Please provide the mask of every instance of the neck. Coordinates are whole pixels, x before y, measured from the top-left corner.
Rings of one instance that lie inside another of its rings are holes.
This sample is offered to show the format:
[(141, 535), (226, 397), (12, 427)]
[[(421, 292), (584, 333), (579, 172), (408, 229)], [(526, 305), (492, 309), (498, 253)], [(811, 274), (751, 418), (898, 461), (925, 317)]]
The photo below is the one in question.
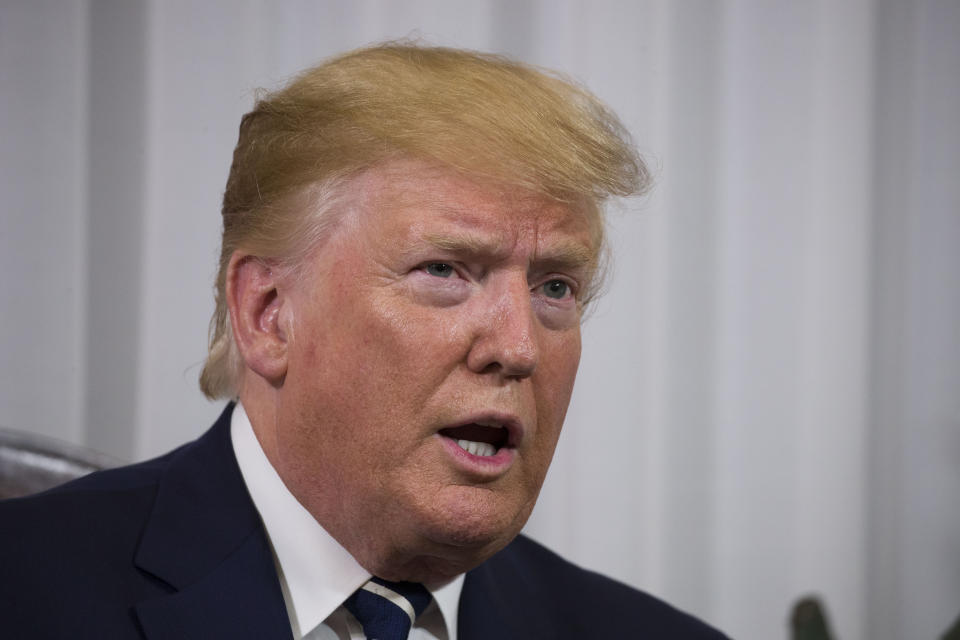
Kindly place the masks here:
[(242, 381), (239, 399), (248, 417), (255, 435), (268, 460), (275, 469), (280, 470), (278, 455), (279, 450), (277, 436), (278, 417), (277, 404), (279, 392), (260, 377), (248, 371)]

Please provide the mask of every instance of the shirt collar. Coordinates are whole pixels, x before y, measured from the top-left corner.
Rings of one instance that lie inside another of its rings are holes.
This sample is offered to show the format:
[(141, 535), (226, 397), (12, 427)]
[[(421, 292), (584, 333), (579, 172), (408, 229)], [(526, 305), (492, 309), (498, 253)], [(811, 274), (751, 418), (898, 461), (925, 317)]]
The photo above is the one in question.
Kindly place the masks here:
[(465, 574), (461, 574), (445, 585), (435, 588), (428, 588), (431, 592), (443, 616), (447, 630), (448, 636), (448, 640), (457, 640), (458, 613), (460, 596), (463, 586)]
[[(255, 506), (260, 515), (273, 548), (286, 589), (285, 597), (289, 596), (288, 609), (297, 627), (304, 632), (311, 630), (322, 622), (371, 576), (313, 517), (288, 490), (263, 451), (241, 404), (237, 403), (231, 418), (231, 436), (236, 457), (245, 483)], [(464, 578), (462, 574), (445, 585), (430, 590), (443, 616), (450, 640), (456, 640), (458, 606)]]

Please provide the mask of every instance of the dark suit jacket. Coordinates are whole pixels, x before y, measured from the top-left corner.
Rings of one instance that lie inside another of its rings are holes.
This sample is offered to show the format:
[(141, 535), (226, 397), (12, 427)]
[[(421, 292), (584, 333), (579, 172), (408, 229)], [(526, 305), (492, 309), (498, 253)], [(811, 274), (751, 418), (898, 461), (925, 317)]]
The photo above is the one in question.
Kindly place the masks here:
[[(0, 636), (13, 638), (148, 638), (152, 640), (200, 638), (288, 638), (292, 636), (266, 533), (244, 485), (230, 442), (229, 407), (206, 435), (162, 457), (137, 465), (96, 473), (39, 495), (0, 503)], [(716, 638), (723, 637), (700, 622), (647, 595), (568, 563), (522, 535), (489, 561), (467, 574), (460, 602), (459, 637), (463, 640), (526, 638)]]

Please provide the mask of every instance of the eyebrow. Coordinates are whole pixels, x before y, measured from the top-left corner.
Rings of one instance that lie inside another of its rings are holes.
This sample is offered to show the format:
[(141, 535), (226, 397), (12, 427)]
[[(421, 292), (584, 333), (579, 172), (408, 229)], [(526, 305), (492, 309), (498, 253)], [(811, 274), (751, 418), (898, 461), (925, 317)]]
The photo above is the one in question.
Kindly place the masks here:
[[(589, 269), (597, 263), (597, 253), (582, 243), (574, 241), (557, 243), (541, 253), (535, 255), (534, 262), (544, 266), (559, 267), (567, 269)], [(503, 252), (498, 247), (498, 243), (489, 239), (469, 233), (453, 236), (445, 234), (428, 233), (423, 236), (425, 241), (442, 250), (457, 253), (479, 256), (496, 256)]]

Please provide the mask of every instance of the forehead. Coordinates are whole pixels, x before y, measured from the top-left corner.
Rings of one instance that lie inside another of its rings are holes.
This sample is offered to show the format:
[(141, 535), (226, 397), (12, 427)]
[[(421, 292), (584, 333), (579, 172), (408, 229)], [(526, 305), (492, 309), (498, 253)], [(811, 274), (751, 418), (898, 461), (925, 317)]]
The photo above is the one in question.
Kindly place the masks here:
[(530, 190), (487, 179), (464, 175), (454, 171), (415, 161), (397, 161), (362, 175), (354, 186), (360, 201), (358, 221), (362, 225), (384, 226), (403, 236), (415, 235), (435, 244), (456, 243), (458, 248), (477, 249), (496, 245), (502, 249), (533, 243), (533, 252), (559, 243), (567, 253), (576, 253), (583, 262), (593, 262), (598, 251), (595, 228), (599, 218), (588, 206), (559, 201)]

